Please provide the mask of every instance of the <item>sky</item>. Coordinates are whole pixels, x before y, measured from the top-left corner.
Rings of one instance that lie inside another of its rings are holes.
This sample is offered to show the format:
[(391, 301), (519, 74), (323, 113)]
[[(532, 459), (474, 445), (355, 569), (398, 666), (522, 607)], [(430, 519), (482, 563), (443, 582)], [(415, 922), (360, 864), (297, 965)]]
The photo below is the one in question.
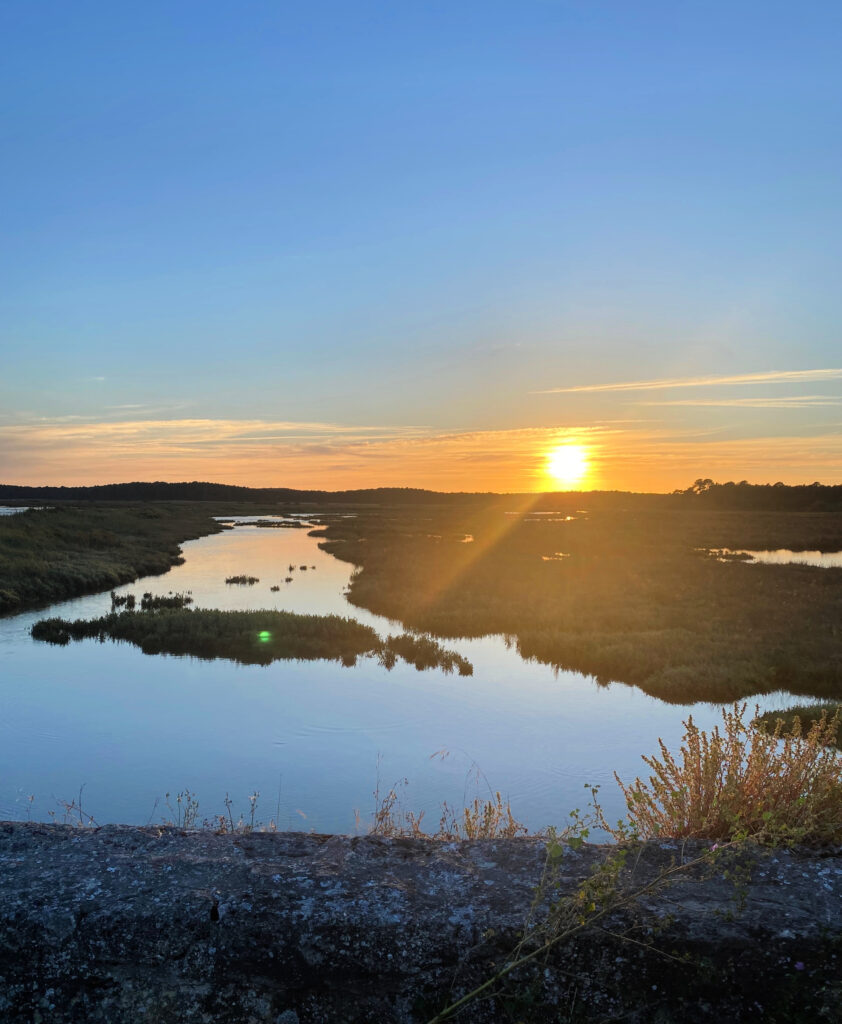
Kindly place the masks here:
[(0, 14), (0, 482), (37, 485), (196, 479), (250, 485), (336, 489), (390, 485), (456, 490), (530, 491), (566, 488), (670, 491), (696, 479), (842, 483), (842, 4), (823, 3), (559, 0), (346, 2), (196, 2), (127, 4), (12, 0)]

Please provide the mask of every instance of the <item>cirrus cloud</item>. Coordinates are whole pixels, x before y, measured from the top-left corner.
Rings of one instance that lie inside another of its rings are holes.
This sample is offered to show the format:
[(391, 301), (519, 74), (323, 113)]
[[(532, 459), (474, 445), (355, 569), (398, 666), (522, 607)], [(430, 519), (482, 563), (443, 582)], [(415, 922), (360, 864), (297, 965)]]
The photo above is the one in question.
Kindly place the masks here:
[(610, 420), (584, 425), (573, 422), (555, 427), (441, 432), (418, 426), (379, 426), (313, 422), (193, 418), (96, 422), (46, 421), (0, 425), (0, 482), (32, 484), (87, 484), (139, 480), (209, 480), (253, 486), (282, 486), (334, 490), (378, 486), (408, 486), (447, 490), (528, 492), (556, 487), (544, 472), (547, 455), (558, 443), (585, 445), (592, 471), (585, 488), (667, 491), (687, 485), (699, 476), (765, 481), (842, 483), (842, 429), (838, 426), (818, 434), (735, 437), (724, 428), (678, 430), (647, 421)]

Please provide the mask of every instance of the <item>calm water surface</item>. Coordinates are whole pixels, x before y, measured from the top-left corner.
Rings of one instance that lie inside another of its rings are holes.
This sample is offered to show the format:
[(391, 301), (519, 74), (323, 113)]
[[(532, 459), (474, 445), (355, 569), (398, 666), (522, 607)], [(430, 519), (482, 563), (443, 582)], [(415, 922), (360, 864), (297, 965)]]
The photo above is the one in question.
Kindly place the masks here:
[[(463, 677), (399, 665), (389, 672), (369, 658), (348, 669), (333, 662), (277, 662), (265, 667), (169, 656), (146, 656), (130, 645), (88, 640), (60, 647), (32, 641), (30, 625), (46, 615), (88, 619), (111, 610), (106, 592), (0, 620), (0, 818), (44, 818), (83, 789), (83, 807), (100, 822), (144, 823), (169, 817), (163, 795), (189, 789), (199, 797), (200, 817), (222, 812), (226, 792), (244, 813), (249, 793), (260, 792), (257, 817), (293, 829), (351, 832), (364, 826), (371, 813), (378, 772), (382, 789), (404, 778), (403, 804), (436, 824), (442, 800), (458, 805), (498, 789), (510, 799), (517, 817), (534, 829), (563, 821), (572, 808), (586, 805), (585, 783), (602, 784), (601, 799), (612, 821), (623, 814), (623, 802), (612, 777), (615, 769), (626, 781), (643, 771), (640, 754), (656, 752), (658, 736), (677, 749), (688, 713), (705, 728), (719, 721), (718, 705), (670, 706), (620, 683), (601, 688), (589, 677), (525, 661), (499, 637), (445, 642), (474, 662), (474, 676)], [(353, 567), (321, 551), (306, 530), (257, 528), (243, 518), (234, 530), (183, 544), (185, 563), (163, 576), (148, 577), (118, 589), (119, 593), (192, 591), (196, 607), (239, 609), (270, 608), (354, 617), (385, 634), (400, 626), (349, 605), (344, 596)], [(223, 579), (240, 573), (261, 578), (255, 586), (227, 586)], [(785, 707), (789, 697), (780, 693), (761, 702), (763, 709)]]

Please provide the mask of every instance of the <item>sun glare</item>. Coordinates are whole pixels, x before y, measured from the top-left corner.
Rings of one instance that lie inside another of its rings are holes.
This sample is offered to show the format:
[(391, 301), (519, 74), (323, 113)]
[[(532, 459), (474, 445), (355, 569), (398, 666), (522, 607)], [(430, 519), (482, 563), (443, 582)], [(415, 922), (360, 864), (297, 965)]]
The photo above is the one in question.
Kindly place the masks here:
[(580, 445), (566, 444), (553, 449), (547, 454), (546, 473), (554, 480), (567, 487), (582, 484), (588, 473), (588, 461), (586, 448)]

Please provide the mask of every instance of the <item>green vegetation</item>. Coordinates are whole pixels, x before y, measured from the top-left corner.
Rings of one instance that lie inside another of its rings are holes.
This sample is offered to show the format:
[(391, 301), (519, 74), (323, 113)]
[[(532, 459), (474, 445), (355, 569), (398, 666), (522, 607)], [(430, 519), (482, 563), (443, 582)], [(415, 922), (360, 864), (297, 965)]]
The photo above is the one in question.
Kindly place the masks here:
[(142, 611), (151, 611), (169, 608), (169, 609), (182, 608), (193, 603), (193, 598), (188, 594), (179, 593), (162, 596), (153, 596), (151, 592), (147, 592), (142, 595), (140, 607)]
[[(742, 559), (720, 562), (706, 553), (713, 549), (842, 549), (842, 519), (838, 515), (744, 512), (676, 510), (620, 508), (593, 510), (586, 495), (556, 496), (552, 514), (536, 514), (533, 503), (488, 499), (485, 505), (357, 510), (355, 517), (332, 520), (317, 531), (323, 549), (355, 565), (348, 598), (352, 603), (439, 637), (506, 634), (524, 657), (594, 675), (601, 684), (616, 681), (637, 685), (652, 695), (673, 703), (728, 702), (781, 689), (819, 699), (842, 697), (842, 570), (798, 565), (751, 564)], [(476, 538), (472, 544), (461, 543), (466, 533)], [(560, 551), (570, 557), (545, 559)]]
[(471, 675), (473, 671), (470, 661), (454, 651), (442, 649), (440, 645), (427, 636), (416, 636), (404, 633), (396, 636), (390, 635), (386, 642), (383, 658), (385, 666), (391, 668), (397, 658), (401, 658), (408, 663), (413, 665), (419, 670), (438, 667), (449, 673), (457, 668), (460, 675)]
[[(752, 724), (764, 731), (773, 732), (780, 721), (780, 735), (785, 736), (799, 735), (805, 730), (810, 731), (824, 716), (828, 721), (842, 715), (842, 705), (835, 703), (799, 705), (780, 711), (770, 711), (756, 718)], [(842, 737), (835, 734), (828, 736), (828, 743), (834, 746), (838, 749), (842, 749)]]
[(55, 618), (41, 620), (32, 627), (32, 638), (58, 644), (88, 638), (123, 640), (139, 646), (146, 654), (188, 655), (206, 659), (225, 658), (245, 664), (267, 664), (280, 659), (328, 659), (352, 666), (359, 655), (375, 655), (390, 669), (399, 656), (419, 668), (440, 668), (448, 673), (456, 667), (462, 675), (472, 674), (472, 666), (464, 659), (429, 640), (402, 635), (383, 641), (372, 628), (353, 620), (333, 615), (319, 616), (273, 611), (228, 611), (163, 608), (157, 611), (112, 613), (96, 619), (71, 621)]
[[(165, 608), (181, 608), (193, 603), (193, 598), (188, 594), (177, 593), (164, 596), (155, 596), (150, 592), (145, 592), (142, 596), (140, 604), (141, 611), (150, 611)], [(136, 609), (137, 600), (134, 594), (119, 595), (111, 591), (111, 611), (115, 612), (118, 608), (125, 608), (128, 612)]]
[(208, 509), (189, 504), (170, 503), (162, 505), (148, 504), (140, 507), (91, 505), (27, 511), (16, 515), (0, 517), (0, 614), (7, 614), (85, 594), (110, 589), (144, 575), (161, 574), (182, 561), (179, 545), (184, 541), (221, 531), (222, 527), (212, 519)]
[(275, 529), (307, 529), (309, 525), (297, 520), (284, 520), (280, 521), (270, 520), (262, 520), (251, 523), (250, 525), (258, 528)]
[[(416, 488), (381, 487), (345, 491), (297, 490), (286, 488), (254, 488), (205, 482), (135, 482), (90, 486), (27, 486), (0, 484), (0, 500), (19, 502), (44, 501), (101, 501), (146, 502), (157, 501), (224, 502), (235, 507), (230, 514), (242, 513), (242, 506), (262, 503), (269, 507), (255, 510), (261, 514), (278, 513), (278, 504), (348, 506), (355, 510), (361, 506), (403, 506), (409, 508), (448, 507), (472, 504), (482, 507), (502, 496), (484, 493), (442, 493)], [(592, 509), (611, 509), (620, 506), (637, 510), (715, 509), (748, 509), (759, 511), (837, 512), (842, 510), (842, 485), (823, 485), (817, 482), (809, 485), (787, 486), (781, 484), (752, 485), (745, 481), (720, 483), (700, 478), (689, 487), (670, 494), (636, 494), (621, 492), (571, 492), (504, 496), (508, 502), (528, 500), (536, 509), (554, 508), (557, 501), (571, 499), (580, 506), (586, 503)]]
[[(709, 551), (774, 548), (842, 550), (842, 516), (819, 512), (699, 511), (707, 501), (776, 501), (782, 506), (834, 498), (835, 489), (752, 488), (701, 484), (672, 497), (635, 495), (441, 496), (407, 491), (402, 506), (354, 506), (354, 516), (332, 516), (339, 502), (307, 513), (327, 524), (315, 530), (325, 550), (357, 566), (350, 586), (350, 602), (402, 622), (414, 631), (444, 637), (506, 634), (524, 657), (594, 675), (601, 684), (616, 681), (638, 685), (652, 695), (677, 704), (703, 700), (726, 702), (778, 690), (829, 701), (842, 699), (842, 570), (798, 565), (753, 565), (741, 557), (719, 562)], [(179, 560), (177, 541), (222, 529), (205, 506), (171, 503), (140, 506), (88, 506), (29, 512), (0, 519), (0, 611), (7, 612), (117, 585), (142, 573), (163, 572)], [(214, 506), (216, 514), (233, 513), (232, 507)]]

